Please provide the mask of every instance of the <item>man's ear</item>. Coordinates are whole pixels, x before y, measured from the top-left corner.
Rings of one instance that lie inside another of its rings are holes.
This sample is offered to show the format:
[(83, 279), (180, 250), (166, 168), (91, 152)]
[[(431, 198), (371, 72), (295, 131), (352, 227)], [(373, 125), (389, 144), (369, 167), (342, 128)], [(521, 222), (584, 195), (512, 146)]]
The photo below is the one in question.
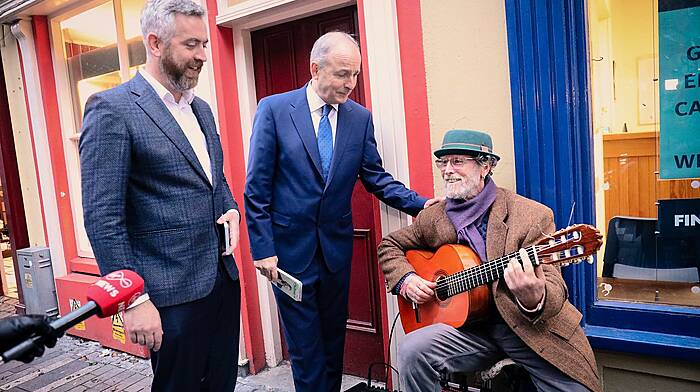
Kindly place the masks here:
[(146, 41), (147, 45), (147, 51), (153, 55), (157, 57), (160, 57), (161, 53), (162, 42), (161, 41), (154, 33), (148, 33)]
[(491, 170), (491, 165), (487, 163), (486, 165), (481, 166), (481, 171), (480, 176), (481, 174), (481, 179), (483, 180), (487, 177)]
[(310, 65), (310, 70), (312, 78), (313, 79), (317, 79), (318, 73), (320, 68), (318, 64), (312, 62)]

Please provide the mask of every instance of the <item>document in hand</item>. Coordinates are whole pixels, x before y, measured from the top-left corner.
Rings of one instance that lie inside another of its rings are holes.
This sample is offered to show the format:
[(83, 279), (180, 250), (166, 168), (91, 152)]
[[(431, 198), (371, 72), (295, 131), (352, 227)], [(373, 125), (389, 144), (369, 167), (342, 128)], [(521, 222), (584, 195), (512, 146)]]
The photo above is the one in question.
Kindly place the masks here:
[(303, 285), (300, 281), (291, 275), (284, 271), (278, 268), (277, 270), (278, 274), (278, 278), (276, 281), (272, 281), (272, 284), (296, 301), (301, 301), (302, 297), (302, 289)]

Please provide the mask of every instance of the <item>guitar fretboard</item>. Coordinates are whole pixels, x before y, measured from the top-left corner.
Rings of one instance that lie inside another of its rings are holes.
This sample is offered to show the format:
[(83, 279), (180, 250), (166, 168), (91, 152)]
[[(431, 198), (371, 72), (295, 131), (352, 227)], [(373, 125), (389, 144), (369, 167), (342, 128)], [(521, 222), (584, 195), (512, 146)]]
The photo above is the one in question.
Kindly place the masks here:
[[(450, 297), (470, 290), (474, 288), (491, 282), (502, 277), (505, 269), (508, 265), (511, 259), (515, 259), (522, 265), (524, 261), (520, 256), (518, 251), (473, 267), (447, 276), (437, 280), (436, 295), (442, 300)], [(525, 249), (532, 264), (536, 265), (537, 250), (535, 245), (523, 249)]]

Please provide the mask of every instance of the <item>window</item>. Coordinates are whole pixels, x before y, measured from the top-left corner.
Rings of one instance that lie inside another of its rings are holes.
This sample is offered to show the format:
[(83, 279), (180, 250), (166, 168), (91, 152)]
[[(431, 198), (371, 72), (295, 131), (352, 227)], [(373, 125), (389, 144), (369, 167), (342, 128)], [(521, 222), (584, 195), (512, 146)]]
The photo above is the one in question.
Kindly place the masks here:
[[(643, 80), (655, 63), (659, 79), (685, 79), (684, 75), (698, 71), (665, 66), (664, 41), (653, 38), (662, 36), (654, 23), (655, 12), (670, 4), (700, 5), (700, 0), (648, 0), (640, 1), (622, 0), (555, 2), (541, 2), (534, 0), (506, 0), (506, 7), (517, 181), (518, 192), (552, 207), (559, 227), (572, 222), (590, 222), (606, 232), (610, 207), (615, 207), (614, 198), (606, 200), (604, 188), (612, 188), (610, 174), (604, 170), (604, 138), (639, 136), (646, 131), (656, 135), (652, 146), (654, 165), (651, 169), (642, 168), (642, 172), (664, 171), (664, 159), (673, 148), (700, 141), (697, 136), (676, 136), (670, 150), (662, 141), (670, 135), (667, 131), (668, 102), (683, 102), (681, 99), (665, 100), (664, 95), (676, 90), (659, 91), (660, 85), (652, 75), (651, 85)], [(620, 293), (620, 275), (613, 284), (602, 281), (605, 265), (602, 250), (595, 266), (581, 264), (561, 269), (569, 288), (569, 300), (582, 310), (585, 332), (594, 348), (698, 361), (700, 357), (700, 307), (685, 304), (661, 291), (656, 301), (656, 288), (652, 298), (634, 298), (648, 286), (664, 283), (664, 273), (654, 273), (647, 281), (633, 280), (635, 293), (611, 300), (611, 293)], [(685, 179), (666, 179), (661, 174), (648, 183), (654, 202), (660, 199), (665, 186), (679, 192), (663, 208), (688, 208), (682, 204), (699, 198), (686, 192), (695, 192), (698, 174)], [(698, 42), (698, 14), (689, 14), (672, 21), (676, 31), (685, 33), (682, 37)], [(657, 220), (660, 233), (664, 238), (689, 233), (697, 235), (697, 229), (690, 227), (686, 233), (671, 232), (666, 228), (668, 213), (658, 213), (648, 219)], [(616, 44), (612, 37), (619, 31), (614, 18), (619, 11), (624, 19), (635, 20), (623, 35), (624, 44)], [(616, 61), (628, 51), (635, 51), (632, 69), (625, 78), (617, 75), (624, 67)], [(632, 142), (626, 142), (616, 161), (628, 168), (636, 167), (631, 163)], [(686, 50), (676, 50), (678, 63), (697, 69), (700, 65), (687, 57), (688, 40), (677, 40), (685, 43)], [(627, 204), (642, 197), (641, 192), (626, 189), (622, 201)], [(659, 247), (654, 241), (654, 268), (664, 268), (665, 260), (656, 260)], [(626, 172), (617, 182), (628, 187), (636, 181)], [(637, 102), (647, 103), (650, 88), (655, 107), (648, 109)], [(676, 282), (685, 286), (685, 294), (694, 292), (692, 282)], [(647, 50), (638, 50), (635, 39), (643, 41)], [(633, 102), (633, 109), (617, 107), (628, 102)], [(673, 76), (666, 77), (663, 70), (672, 70)], [(645, 19), (639, 19), (639, 12), (647, 12)], [(600, 283), (609, 283), (613, 288), (600, 287)], [(630, 96), (621, 96), (623, 88)], [(636, 75), (634, 83), (627, 80)], [(696, 132), (700, 126), (689, 127)]]
[(700, 144), (697, 130), (700, 126), (700, 102), (694, 112), (692, 95), (697, 101), (698, 70), (700, 62), (689, 55), (700, 36), (697, 20), (700, 16), (700, 5), (668, 10), (667, 1), (649, 0), (612, 0), (608, 2), (589, 1), (589, 21), (592, 127), (596, 150), (595, 168), (597, 226), (604, 232), (605, 244), (598, 256), (597, 300), (670, 305), (700, 308), (700, 169), (694, 162), (700, 155)]

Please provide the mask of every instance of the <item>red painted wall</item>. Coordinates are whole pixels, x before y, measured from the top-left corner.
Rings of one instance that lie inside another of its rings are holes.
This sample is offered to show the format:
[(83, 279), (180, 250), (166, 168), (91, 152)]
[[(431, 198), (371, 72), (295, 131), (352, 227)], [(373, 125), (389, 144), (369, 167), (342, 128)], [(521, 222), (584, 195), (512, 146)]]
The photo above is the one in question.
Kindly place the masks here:
[(401, 59), (401, 68), (403, 84), (408, 153), (409, 172), (411, 188), (423, 196), (430, 197), (434, 194), (434, 189), (432, 167), (433, 163), (431, 149), (426, 80), (425, 64), (422, 35), (420, 0), (402, 0), (397, 10), (398, 31)]
[[(41, 90), (48, 140), (50, 148), (50, 156), (59, 218), (59, 222), (66, 262), (78, 256), (68, 182), (68, 177), (63, 145), (63, 138), (58, 107), (58, 102), (52, 61), (51, 44), (48, 21), (46, 16), (32, 16), (32, 24), (39, 72), (38, 76)], [(66, 268), (71, 272), (70, 263), (67, 263)]]

